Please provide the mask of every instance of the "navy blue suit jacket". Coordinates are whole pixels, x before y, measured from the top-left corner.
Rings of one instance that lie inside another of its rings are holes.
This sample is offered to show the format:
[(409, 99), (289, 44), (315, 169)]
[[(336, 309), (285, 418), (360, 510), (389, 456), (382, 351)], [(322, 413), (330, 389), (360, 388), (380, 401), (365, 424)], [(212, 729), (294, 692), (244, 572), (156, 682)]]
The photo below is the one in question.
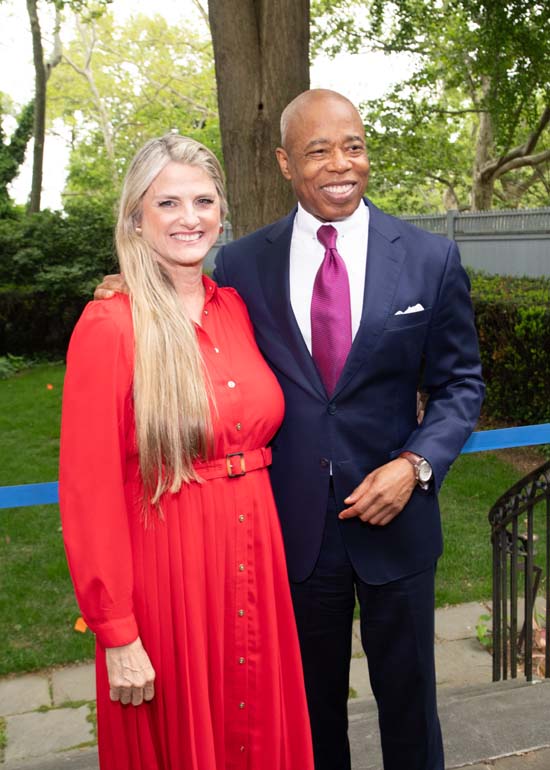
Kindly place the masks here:
[[(272, 482), (284, 536), (290, 579), (298, 582), (311, 575), (322, 541), (329, 487), (330, 462), (339, 509), (345, 508), (343, 500), (367, 474), (406, 449), (426, 457), (433, 467), (435, 482), (426, 493), (417, 487), (402, 512), (387, 527), (372, 526), (355, 518), (340, 522), (343, 539), (354, 567), (364, 582), (379, 584), (409, 575), (433, 565), (442, 550), (441, 524), (436, 491), (471, 432), (478, 417), (484, 389), (467, 276), (461, 265), (456, 243), (386, 215), (365, 199), (370, 211), (366, 278), (361, 322), (335, 392), (328, 397), (294, 317), (289, 298), (289, 255), (294, 213), (220, 249), (214, 275), (219, 284), (235, 287), (247, 304), (259, 347), (282, 386), (287, 406), (283, 424), (273, 441)], [(416, 395), (419, 382), (430, 397), (422, 425), (417, 424)], [(425, 310), (413, 313), (395, 314), (419, 303)]]

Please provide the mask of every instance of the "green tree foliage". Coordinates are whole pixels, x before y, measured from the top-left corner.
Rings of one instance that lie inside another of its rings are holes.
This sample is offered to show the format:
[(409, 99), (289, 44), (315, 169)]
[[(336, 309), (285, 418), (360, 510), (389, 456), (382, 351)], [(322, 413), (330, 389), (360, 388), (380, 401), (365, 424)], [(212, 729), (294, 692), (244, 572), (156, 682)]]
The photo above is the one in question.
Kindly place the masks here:
[(109, 12), (96, 19), (74, 17), (74, 34), (72, 40), (64, 45), (62, 62), (52, 75), (49, 108), (50, 122), (60, 117), (71, 132), (71, 153), (66, 193), (70, 196), (90, 196), (111, 202), (118, 193), (118, 186), (128, 161), (146, 139), (173, 130), (192, 136), (220, 153), (219, 127), (217, 113), (214, 68), (210, 42), (182, 24), (171, 25), (161, 16), (149, 18), (139, 14), (124, 24), (117, 24)]
[(2, 125), (4, 113), (3, 105), (0, 97), (0, 216), (6, 216), (10, 214), (13, 204), (9, 197), (8, 186), (18, 174), (19, 168), (24, 161), (26, 149), (33, 130), (34, 103), (30, 102), (21, 110), (17, 118), (17, 125), (8, 143)]
[(475, 210), (498, 206), (549, 205), (550, 187), (550, 4), (533, 0), (376, 0), (361, 2), (352, 0), (316, 0), (313, 33), (316, 46), (334, 52), (343, 47), (352, 51), (369, 49), (410, 55), (415, 67), (412, 76), (392, 89), (384, 99), (363, 104), (373, 161), (373, 191), (398, 211), (426, 211), (433, 207), (436, 194), (445, 207)]
[[(110, 14), (92, 14), (87, 3), (80, 4), (87, 14), (74, 17), (73, 40), (62, 46), (63, 60), (52, 72), (48, 85), (48, 120), (55, 129), (62, 120), (72, 137), (69, 176), (62, 213), (45, 210), (27, 215), (13, 206), (10, 218), (0, 216), (0, 354), (63, 354), (76, 319), (102, 276), (116, 268), (113, 245), (114, 203), (126, 164), (145, 139), (173, 130), (194, 136), (220, 152), (213, 59), (210, 42), (182, 25), (170, 26), (164, 18), (135, 17), (123, 25), (116, 24)], [(3, 134), (0, 138), (0, 182), (8, 183), (12, 168), (7, 161), (18, 142), (5, 143)], [(33, 117), (24, 113), (27, 123)]]

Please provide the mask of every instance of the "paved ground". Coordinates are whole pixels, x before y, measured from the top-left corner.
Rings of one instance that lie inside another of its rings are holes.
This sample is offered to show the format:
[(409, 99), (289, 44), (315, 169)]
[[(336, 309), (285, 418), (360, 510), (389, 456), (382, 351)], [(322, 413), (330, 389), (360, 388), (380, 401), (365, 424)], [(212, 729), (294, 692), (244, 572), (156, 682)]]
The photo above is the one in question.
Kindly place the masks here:
[[(473, 770), (550, 770), (550, 681), (531, 684), (520, 681), (491, 684), (491, 658), (475, 639), (475, 627), (479, 616), (488, 610), (482, 605), (473, 603), (439, 610), (436, 614), (436, 655), (439, 689), (439, 705), (445, 743), (447, 769), (467, 767)], [(0, 680), (0, 748), (3, 720), (6, 747), (0, 750), (0, 770), (98, 770), (94, 733), (94, 678), (92, 665), (85, 665)], [(350, 733), (354, 770), (382, 770), (379, 745), (376, 710), (368, 681), (367, 669), (357, 634), (355, 635), (352, 662), (350, 713)]]

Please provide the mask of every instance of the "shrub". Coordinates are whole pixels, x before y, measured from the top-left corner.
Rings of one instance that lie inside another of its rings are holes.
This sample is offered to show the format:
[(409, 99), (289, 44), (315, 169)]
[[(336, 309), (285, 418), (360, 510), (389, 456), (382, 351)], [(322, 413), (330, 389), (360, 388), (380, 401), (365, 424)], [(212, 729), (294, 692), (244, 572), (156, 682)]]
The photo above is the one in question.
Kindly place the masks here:
[(21, 356), (8, 355), (6, 356), (0, 356), (0, 379), (6, 379), (12, 376), (22, 369), (26, 368), (32, 364), (32, 361)]
[(46, 210), (30, 216), (20, 213), (14, 218), (0, 220), (0, 355), (8, 353), (30, 355), (41, 353), (56, 354), (64, 353), (73, 327), (83, 307), (90, 298), (99, 279), (114, 268), (113, 239), (114, 216), (110, 208), (88, 201), (81, 201), (69, 205), (64, 213)]
[(550, 278), (520, 278), (505, 276), (493, 276), (471, 271), (472, 294), (480, 343), (483, 372), (487, 387), (484, 412), (488, 417), (517, 424), (532, 424), (550, 422)]

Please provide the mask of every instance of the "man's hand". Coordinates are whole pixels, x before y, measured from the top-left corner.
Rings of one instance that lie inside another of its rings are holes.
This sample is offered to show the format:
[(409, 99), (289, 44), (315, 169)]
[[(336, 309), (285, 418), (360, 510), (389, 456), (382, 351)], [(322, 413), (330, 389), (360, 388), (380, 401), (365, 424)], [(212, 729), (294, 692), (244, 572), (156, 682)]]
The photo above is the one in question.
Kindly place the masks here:
[(134, 642), (120, 647), (106, 648), (106, 658), (108, 677), (110, 688), (110, 700), (119, 701), (123, 704), (139, 705), (144, 701), (150, 701), (154, 696), (154, 685), (155, 673), (148, 656), (139, 637)]
[(105, 276), (100, 284), (96, 288), (94, 292), (94, 300), (110, 299), (117, 293), (128, 293), (128, 288), (123, 276), (119, 274)]
[(396, 459), (376, 469), (368, 475), (344, 501), (349, 507), (339, 513), (339, 519), (358, 517), (363, 521), (375, 525), (382, 526), (386, 525), (400, 513), (410, 498), (416, 483), (415, 471), (412, 465), (404, 457)]

